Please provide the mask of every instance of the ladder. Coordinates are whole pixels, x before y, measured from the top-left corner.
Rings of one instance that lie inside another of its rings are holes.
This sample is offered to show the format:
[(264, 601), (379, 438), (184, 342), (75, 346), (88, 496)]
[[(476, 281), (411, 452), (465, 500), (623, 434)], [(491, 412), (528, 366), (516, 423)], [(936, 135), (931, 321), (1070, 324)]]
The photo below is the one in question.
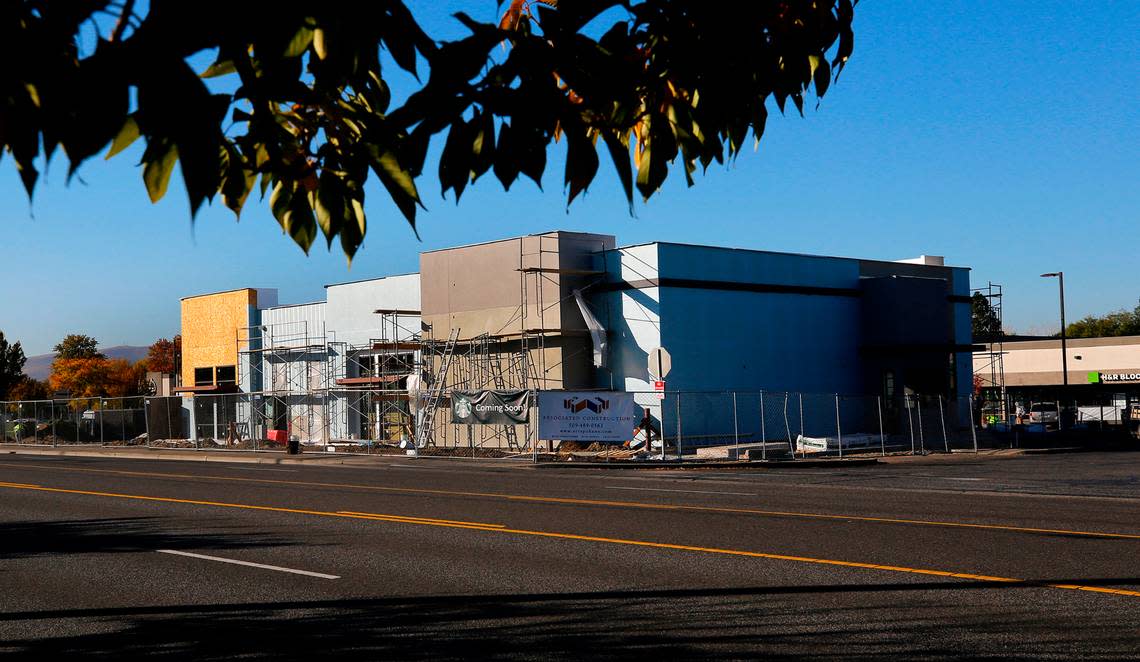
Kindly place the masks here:
[[(505, 390), (506, 386), (501, 359), (499, 355), (495, 354), (493, 359), (491, 359), (491, 370), (495, 389), (499, 391)], [(517, 429), (515, 425), (507, 425), (503, 427), (508, 446), (512, 450), (521, 450), (518, 441)]]
[(425, 447), (431, 437), (437, 410), (445, 389), (447, 375), (451, 365), (460, 330), (456, 328), (452, 329), (443, 351), (440, 369), (437, 376), (430, 385), (425, 401), (423, 417), (416, 431), (415, 447), (417, 451)]

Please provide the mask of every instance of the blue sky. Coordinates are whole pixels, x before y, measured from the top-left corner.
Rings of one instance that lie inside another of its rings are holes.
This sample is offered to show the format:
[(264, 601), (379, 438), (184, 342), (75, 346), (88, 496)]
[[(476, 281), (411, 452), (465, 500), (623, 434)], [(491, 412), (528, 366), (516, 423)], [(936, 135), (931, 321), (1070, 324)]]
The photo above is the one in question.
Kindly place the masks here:
[[(630, 216), (607, 160), (590, 192), (567, 211), (560, 184), (563, 145), (553, 147), (542, 191), (522, 179), (506, 194), (490, 175), (465, 192), (460, 204), (440, 198), (438, 182), (429, 176), (418, 182), (429, 211), (420, 215), (418, 241), (375, 182), (368, 194), (369, 233), (350, 271), (336, 243), (330, 253), (320, 242), (307, 257), (278, 228), (265, 205), (251, 201), (238, 224), (217, 200), (192, 225), (178, 174), (165, 200), (149, 204), (134, 151), (106, 162), (96, 158), (80, 169), (81, 181), (65, 184), (66, 162), (57, 158), (30, 208), (10, 159), (0, 160), (0, 227), (0, 330), (31, 354), (44, 353), (67, 332), (88, 333), (105, 345), (144, 344), (178, 332), (180, 296), (245, 286), (279, 288), (282, 303), (320, 300), (324, 284), (419, 270), (417, 252), (555, 228), (616, 234), (620, 244), (659, 240), (886, 259), (941, 253), (952, 264), (972, 267), (974, 285), (991, 280), (1005, 285), (1005, 325), (1023, 333), (1056, 330), (1056, 281), (1038, 278), (1041, 272), (1065, 270), (1068, 318), (1135, 306), (1140, 292), (1136, 256), (1140, 240), (1140, 66), (1140, 2), (1002, 1), (997, 3), (864, 1), (857, 7), (855, 57), (817, 111), (772, 118), (758, 153), (746, 152), (730, 167), (714, 167), (689, 190), (675, 171), (661, 193)], [(483, 20), (495, 18), (495, 3), (490, 2), (408, 3), (433, 36), (447, 38), (463, 31), (449, 13), (462, 9)]]

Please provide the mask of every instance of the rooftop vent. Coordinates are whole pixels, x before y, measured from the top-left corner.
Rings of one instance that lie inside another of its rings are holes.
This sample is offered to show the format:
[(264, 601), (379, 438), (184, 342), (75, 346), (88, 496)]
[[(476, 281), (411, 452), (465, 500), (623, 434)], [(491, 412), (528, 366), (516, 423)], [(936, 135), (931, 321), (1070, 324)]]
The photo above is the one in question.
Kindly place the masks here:
[(900, 263), (913, 264), (917, 264), (929, 266), (945, 266), (945, 260), (944, 256), (932, 255), (924, 255), (926, 254), (913, 258), (898, 260), (896, 261)]

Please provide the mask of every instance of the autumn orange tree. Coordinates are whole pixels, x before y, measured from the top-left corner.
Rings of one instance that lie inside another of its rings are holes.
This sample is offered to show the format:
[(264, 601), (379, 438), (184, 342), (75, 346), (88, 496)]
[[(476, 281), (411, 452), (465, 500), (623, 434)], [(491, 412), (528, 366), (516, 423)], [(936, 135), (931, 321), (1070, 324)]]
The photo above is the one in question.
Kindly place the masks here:
[(147, 356), (142, 361), (146, 371), (160, 372), (166, 374), (175, 374), (176, 357), (181, 347), (181, 335), (175, 335), (173, 339), (160, 338), (149, 347)]
[[(400, 0), (302, 2), (297, 0), (151, 0), (144, 9), (133, 0), (10, 0), (0, 5), (0, 144), (12, 157), (30, 197), (43, 163), (62, 148), (72, 175), (86, 160), (108, 147), (108, 157), (143, 139), (142, 178), (152, 200), (164, 197), (175, 163), (179, 164), (192, 215), (216, 196), (237, 215), (253, 191), (265, 197), (280, 226), (306, 251), (321, 233), (330, 244), (336, 237), (350, 259), (366, 235), (365, 187), (373, 176), (413, 228), (422, 202), (418, 187), (431, 140), (444, 139), (437, 178), (458, 199), (468, 185), (491, 171), (506, 189), (522, 174), (542, 185), (551, 144), (559, 141), (567, 152), (562, 180), (569, 202), (586, 189), (598, 173), (599, 153), (611, 159), (631, 206), (635, 189), (648, 200), (676, 165), (692, 185), (694, 172), (738, 155), (747, 143), (762, 137), (771, 101), (782, 113), (789, 104), (801, 113), (811, 91), (821, 98), (853, 52), (853, 0), (760, 0), (730, 4), (695, 0), (512, 0), (496, 25), (456, 15), (470, 34), (453, 42), (436, 42)], [(394, 103), (381, 50), (400, 68), (415, 74), (426, 65), (427, 81), (401, 102)], [(204, 53), (217, 54), (212, 66), (196, 72), (189, 59)], [(84, 31), (95, 33), (94, 48), (80, 49)]]
[(79, 334), (70, 334), (54, 347), (56, 357), (52, 363), (48, 383), (54, 392), (65, 392), (73, 398), (124, 397), (138, 394), (141, 381), (146, 369), (143, 361), (135, 364), (123, 359), (110, 359), (97, 350), (97, 340), (90, 336)]

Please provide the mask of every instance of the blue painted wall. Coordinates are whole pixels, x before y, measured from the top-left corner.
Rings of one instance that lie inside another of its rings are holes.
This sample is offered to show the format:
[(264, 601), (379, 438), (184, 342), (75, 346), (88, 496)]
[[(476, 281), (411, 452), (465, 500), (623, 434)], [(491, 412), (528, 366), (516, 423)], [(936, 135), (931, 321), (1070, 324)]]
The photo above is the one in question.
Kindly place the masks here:
[[(661, 297), (663, 345), (673, 354), (673, 371), (668, 380), (670, 390), (789, 390), (813, 393), (853, 393), (861, 391), (859, 357), (859, 298), (850, 296), (730, 291), (673, 287), (662, 287)], [(856, 260), (669, 244), (660, 244), (660, 277), (853, 289), (858, 287), (859, 268)]]

